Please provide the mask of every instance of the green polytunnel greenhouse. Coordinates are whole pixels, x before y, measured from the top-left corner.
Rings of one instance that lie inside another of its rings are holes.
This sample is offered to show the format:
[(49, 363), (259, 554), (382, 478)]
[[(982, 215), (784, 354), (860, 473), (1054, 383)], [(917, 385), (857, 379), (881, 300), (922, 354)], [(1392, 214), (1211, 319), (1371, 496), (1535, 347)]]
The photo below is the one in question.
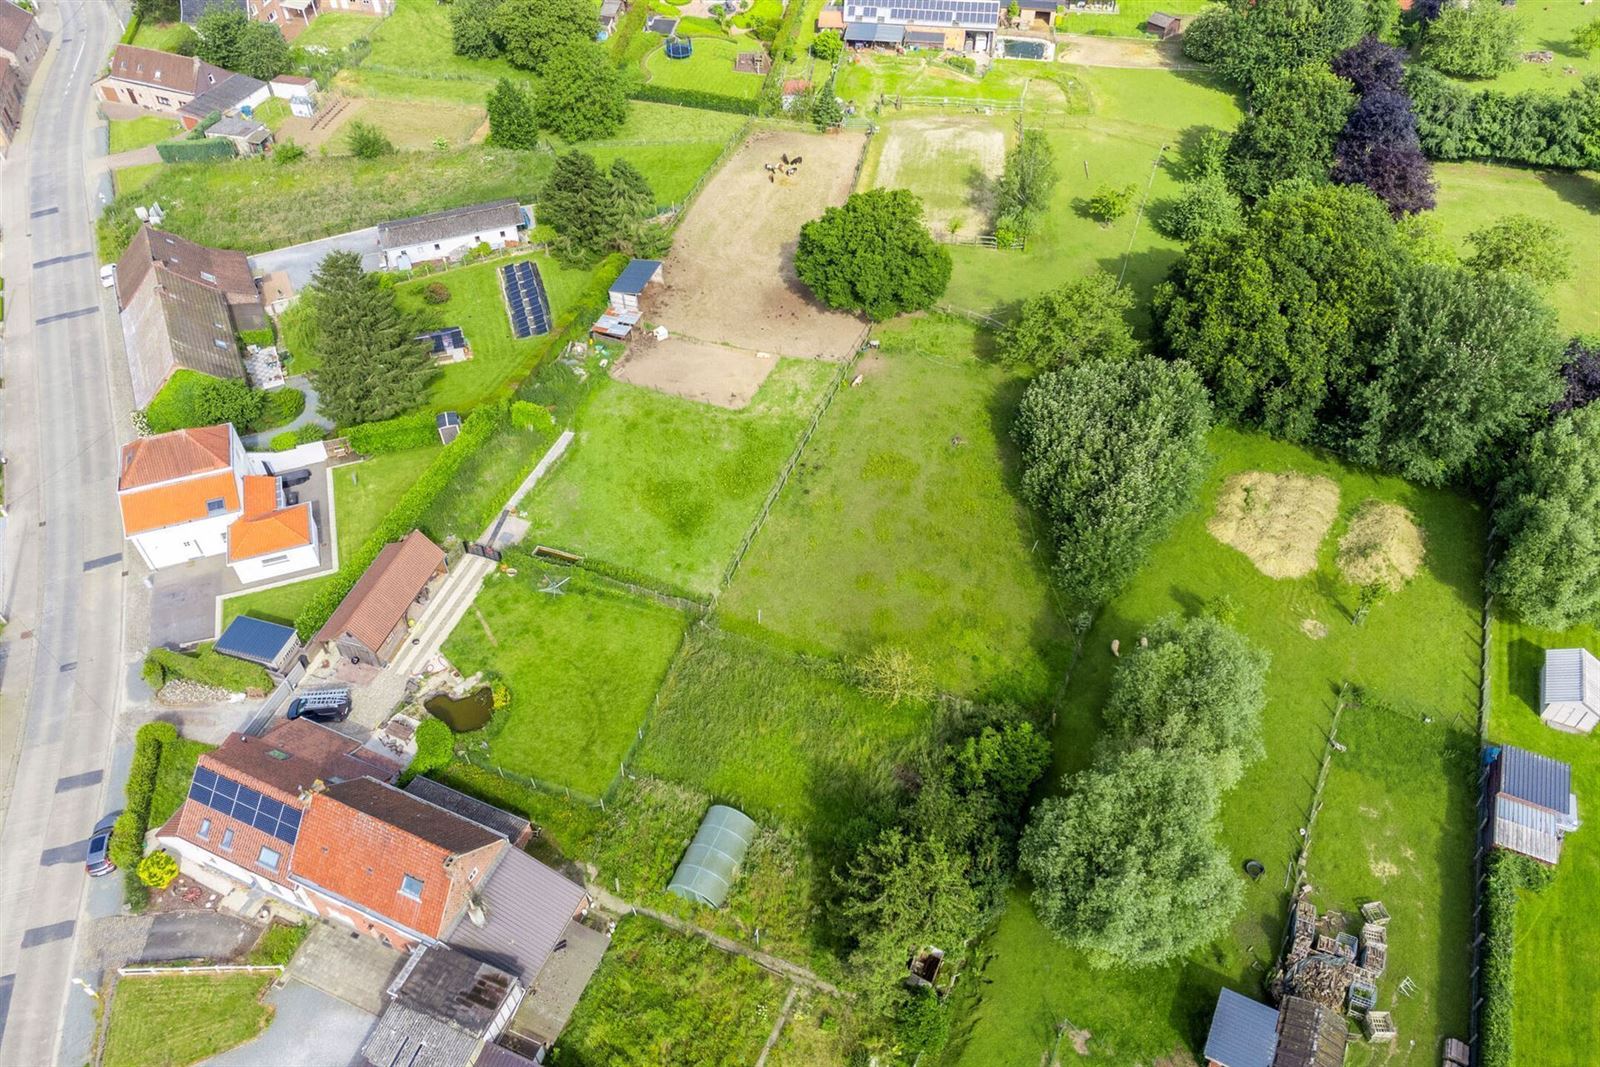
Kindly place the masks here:
[(668, 890), (684, 898), (715, 908), (725, 903), (739, 865), (747, 851), (756, 831), (756, 823), (740, 811), (726, 805), (711, 805), (669, 884)]

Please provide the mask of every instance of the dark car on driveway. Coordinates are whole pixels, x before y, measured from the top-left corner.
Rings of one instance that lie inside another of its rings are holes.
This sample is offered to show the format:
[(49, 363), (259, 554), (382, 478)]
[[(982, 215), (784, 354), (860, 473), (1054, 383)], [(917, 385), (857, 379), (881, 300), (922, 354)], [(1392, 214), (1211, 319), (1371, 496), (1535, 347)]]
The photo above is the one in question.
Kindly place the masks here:
[(87, 873), (94, 878), (114, 872), (118, 868), (109, 860), (109, 849), (115, 823), (121, 812), (116, 812), (106, 816), (96, 824), (90, 838), (85, 863)]
[(279, 475), (281, 483), (285, 489), (297, 487), (309, 481), (313, 474), (308, 468), (298, 468)]
[(303, 717), (311, 721), (327, 723), (340, 722), (347, 718), (352, 708), (350, 690), (346, 687), (304, 691), (290, 700), (285, 716), (291, 720)]

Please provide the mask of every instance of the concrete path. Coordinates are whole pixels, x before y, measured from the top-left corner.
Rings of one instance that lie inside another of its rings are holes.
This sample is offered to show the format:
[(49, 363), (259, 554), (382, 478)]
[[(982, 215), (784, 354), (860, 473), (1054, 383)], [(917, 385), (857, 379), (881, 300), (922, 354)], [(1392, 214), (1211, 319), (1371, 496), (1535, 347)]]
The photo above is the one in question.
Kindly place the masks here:
[[(292, 432), (314, 423), (326, 429), (332, 428), (332, 422), (321, 417), (319, 409), (319, 395), (307, 376), (299, 375), (286, 378), (285, 387), (296, 389), (305, 394), (307, 402), (301, 414), (288, 424), (257, 433), (242, 436), (241, 440), (248, 451), (264, 451), (269, 449), (272, 438), (287, 432)], [(274, 471), (283, 469), (275, 466)]]
[(155, 145), (148, 145), (101, 158), (91, 162), (88, 173), (93, 174), (114, 171), (133, 166), (160, 163), (161, 158)]
[(306, 984), (292, 981), (270, 990), (263, 999), (276, 1010), (268, 1029), (254, 1040), (203, 1062), (210, 1067), (352, 1067), (363, 1063), (359, 1051), (377, 1022), (377, 1017)]
[(373, 1016), (381, 1013), (388, 1001), (385, 991), (408, 957), (404, 954), (369, 937), (363, 937), (344, 927), (325, 922), (316, 922), (286, 971), (288, 978), (315, 988)]

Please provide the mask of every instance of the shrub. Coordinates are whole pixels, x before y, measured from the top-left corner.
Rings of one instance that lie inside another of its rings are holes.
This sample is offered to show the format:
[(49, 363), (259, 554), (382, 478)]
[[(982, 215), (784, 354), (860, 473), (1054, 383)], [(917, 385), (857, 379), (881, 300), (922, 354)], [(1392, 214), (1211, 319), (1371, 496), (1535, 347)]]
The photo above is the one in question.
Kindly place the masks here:
[(814, 38), (810, 46), (811, 55), (826, 62), (831, 62), (837, 59), (843, 53), (844, 47), (842, 39), (838, 31), (830, 29), (818, 33)]
[(1515, 1063), (1514, 1026), (1514, 960), (1519, 889), (1539, 893), (1548, 883), (1554, 872), (1525, 856), (1497, 850), (1489, 858), (1487, 879), (1483, 902), (1485, 915), (1486, 938), (1482, 963), (1482, 995), (1480, 1067), (1511, 1067)]
[(294, 431), (298, 444), (307, 444), (323, 440), (327, 432), (323, 426), (313, 423), (309, 423)]
[(929, 988), (909, 992), (896, 1015), (895, 1030), (898, 1042), (907, 1052), (936, 1053), (948, 1043), (950, 1028), (949, 1012), (940, 998)]
[(415, 738), (416, 753), (402, 776), (403, 782), (408, 782), (413, 778), (444, 767), (453, 759), (454, 735), (448, 725), (441, 720), (429, 717), (418, 726)]
[(306, 154), (306, 149), (291, 139), (288, 139), (276, 145), (272, 153), (273, 163), (280, 165), (288, 165), (303, 159)]
[(730, 96), (709, 91), (652, 84), (641, 84), (631, 89), (631, 99), (665, 103), (735, 114), (755, 114), (758, 108), (758, 100)]
[(375, 455), (427, 446), (438, 440), (434, 415), (426, 411), (418, 411), (380, 422), (366, 423), (347, 428), (344, 433), (353, 449), (365, 455)]
[(146, 886), (156, 890), (165, 889), (179, 874), (179, 864), (167, 851), (162, 850), (151, 853), (140, 862), (137, 869), (140, 882)]
[(140, 727), (136, 734), (136, 742), (126, 789), (126, 806), (114, 825), (109, 857), (111, 861), (130, 875), (134, 873), (144, 853), (144, 838), (148, 828), (148, 817), (158, 772), (162, 744), (177, 739), (176, 729), (169, 723), (152, 722)]
[(425, 287), (423, 296), (426, 303), (436, 305), (447, 303), (451, 298), (451, 293), (448, 287), (442, 282), (432, 282)]
[(276, 452), (287, 451), (294, 448), (300, 443), (298, 431), (287, 431), (273, 436), (269, 442), (269, 450)]
[(863, 692), (893, 707), (903, 703), (919, 703), (932, 697), (935, 691), (931, 674), (927, 667), (906, 648), (888, 645), (878, 645), (855, 665), (860, 687)]
[(152, 649), (146, 656), (145, 677), (148, 682), (157, 666), (161, 671), (162, 683), (181, 678), (235, 692), (254, 690), (269, 691), (272, 687), (270, 676), (259, 666), (216, 653), (209, 644), (202, 644), (194, 653), (181, 653), (162, 648)]
[(510, 410), (511, 425), (519, 429), (543, 429), (554, 425), (554, 418), (548, 409), (528, 401), (517, 400), (512, 403)]
[(350, 124), (346, 134), (346, 143), (352, 155), (360, 159), (370, 160), (393, 154), (396, 148), (386, 135), (377, 126), (357, 119)]
[(508, 685), (502, 681), (497, 680), (491, 683), (492, 707), (496, 712), (511, 707), (512, 695)]
[(1126, 214), (1131, 207), (1138, 188), (1132, 184), (1121, 187), (1102, 185), (1085, 201), (1085, 214), (1104, 225), (1108, 225)]
[(300, 945), (311, 931), (308, 925), (300, 923), (273, 922), (263, 933), (248, 957), (248, 962), (255, 966), (287, 965), (293, 958)]

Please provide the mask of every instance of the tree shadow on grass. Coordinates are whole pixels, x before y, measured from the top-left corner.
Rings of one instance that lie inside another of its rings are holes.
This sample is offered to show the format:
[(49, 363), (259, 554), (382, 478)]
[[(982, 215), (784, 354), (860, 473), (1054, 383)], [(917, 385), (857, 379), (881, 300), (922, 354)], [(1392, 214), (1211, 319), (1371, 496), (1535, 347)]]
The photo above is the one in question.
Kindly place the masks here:
[(1541, 169), (1538, 173), (1539, 181), (1560, 197), (1565, 202), (1594, 214), (1600, 214), (1600, 178), (1585, 174)]

